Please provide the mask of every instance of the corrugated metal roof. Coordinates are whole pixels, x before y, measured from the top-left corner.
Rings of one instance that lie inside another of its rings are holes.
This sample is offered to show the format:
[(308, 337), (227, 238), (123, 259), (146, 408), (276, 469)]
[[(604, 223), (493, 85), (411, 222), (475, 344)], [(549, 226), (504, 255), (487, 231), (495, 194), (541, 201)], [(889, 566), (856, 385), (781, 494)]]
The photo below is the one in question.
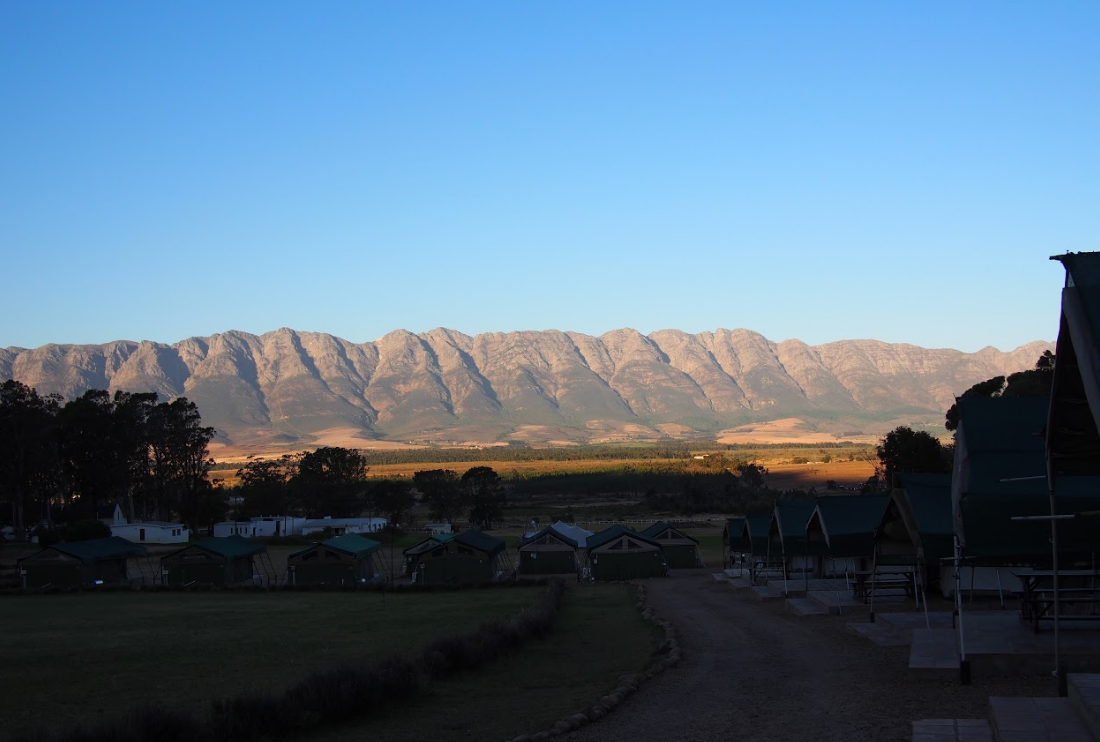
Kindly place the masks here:
[(322, 546), (351, 555), (356, 558), (360, 558), (381, 549), (383, 544), (374, 540), (355, 534), (343, 534), (315, 544), (307, 548), (289, 554), (288, 559), (296, 558)]

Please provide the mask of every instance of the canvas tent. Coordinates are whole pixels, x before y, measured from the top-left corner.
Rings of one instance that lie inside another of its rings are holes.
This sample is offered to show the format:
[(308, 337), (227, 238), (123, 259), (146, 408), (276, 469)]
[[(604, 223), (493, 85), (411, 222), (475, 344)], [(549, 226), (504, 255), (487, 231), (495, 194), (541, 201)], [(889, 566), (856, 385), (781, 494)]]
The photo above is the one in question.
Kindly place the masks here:
[(577, 542), (559, 531), (556, 526), (549, 526), (523, 539), (519, 542), (519, 573), (525, 575), (567, 574), (580, 572), (577, 557)]
[[(239, 536), (231, 536), (223, 538), (215, 538), (195, 543), (161, 558), (161, 579), (163, 584), (180, 586), (201, 585), (230, 586), (253, 582), (259, 565), (253, 560), (261, 560), (267, 554), (266, 546)], [(269, 564), (265, 572), (270, 572)]]
[(639, 533), (644, 536), (659, 543), (664, 553), (667, 566), (675, 569), (692, 568), (702, 566), (697, 539), (669, 525), (663, 521), (659, 521)]
[(778, 550), (785, 573), (798, 572), (819, 572), (820, 556), (825, 552), (824, 545), (809, 542), (807, 538), (807, 526), (816, 504), (810, 500), (780, 500), (775, 503), (772, 518), (769, 524), (769, 547), (772, 558)]
[(587, 559), (591, 578), (600, 581), (626, 580), (640, 578), (665, 576), (668, 572), (665, 557), (660, 543), (620, 525), (614, 525), (589, 537)]
[(471, 529), (455, 535), (451, 539), (439, 541), (419, 555), (413, 577), (414, 582), (421, 584), (464, 584), (496, 581), (503, 576), (502, 567), (505, 542), (477, 529)]
[(124, 584), (129, 582), (126, 559), (146, 556), (145, 548), (118, 537), (113, 536), (97, 539), (55, 544), (22, 559), (18, 563), (23, 588), (64, 587), (83, 587), (101, 584)]
[(724, 566), (728, 568), (742, 564), (742, 555), (745, 550), (742, 546), (742, 537), (745, 519), (743, 516), (727, 518), (722, 535), (724, 558)]
[(595, 532), (558, 520), (552, 526), (557, 532), (573, 540), (577, 545), (580, 550), (586, 548), (588, 537), (592, 536)]
[(288, 556), (287, 576), (289, 584), (295, 585), (314, 584), (341, 585), (353, 584), (373, 580), (380, 571), (375, 563), (373, 555), (383, 547), (381, 543), (357, 534), (345, 534), (331, 538)]
[(403, 550), (403, 575), (411, 578), (416, 572), (420, 557), (427, 552), (437, 547), (438, 544), (451, 540), (457, 534), (451, 533), (434, 533), (421, 541)]
[(782, 567), (782, 559), (780, 550), (776, 548), (776, 553), (772, 556), (770, 547), (769, 534), (773, 513), (769, 511), (755, 513), (745, 515), (740, 548), (743, 553), (749, 554), (751, 576), (755, 581), (758, 571), (769, 569), (777, 569)]
[(1050, 562), (1049, 522), (1013, 520), (1014, 517), (1050, 514), (1049, 492), (1046, 480), (1045, 431), (1050, 402), (1048, 398), (993, 398), (975, 397), (958, 399), (959, 421), (952, 478), (952, 505), (955, 533), (959, 541), (962, 556), (970, 561), (997, 564), (1046, 564)]
[(807, 524), (807, 540), (810, 550), (826, 553), (828, 557), (822, 571), (837, 575), (866, 569), (873, 560), (875, 531), (880, 524), (890, 498), (885, 495), (839, 495), (818, 498), (813, 512)]
[(954, 527), (951, 506), (951, 474), (918, 474), (903, 473), (896, 475), (895, 485), (876, 531), (875, 544), (881, 564), (916, 564), (919, 559), (930, 566), (939, 564), (941, 559), (950, 558), (953, 554)]

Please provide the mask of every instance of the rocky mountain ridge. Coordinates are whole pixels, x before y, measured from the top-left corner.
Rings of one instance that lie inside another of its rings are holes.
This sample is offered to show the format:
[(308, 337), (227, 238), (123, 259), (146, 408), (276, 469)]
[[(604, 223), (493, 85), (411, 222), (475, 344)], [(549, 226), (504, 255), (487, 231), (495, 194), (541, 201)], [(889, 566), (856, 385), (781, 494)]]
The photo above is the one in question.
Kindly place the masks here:
[(596, 337), (573, 332), (539, 331), (469, 335), (443, 328), (417, 334), (398, 329), (373, 342), (357, 344), (327, 334), (284, 329), (258, 335), (235, 331), (173, 343), (119, 341), (100, 345), (47, 345), (34, 349), (0, 348), (0, 379), (15, 378), (43, 392), (73, 398), (89, 388), (158, 392), (163, 398), (186, 396), (198, 404), (205, 423), (216, 427), (222, 440), (236, 444), (311, 443), (328, 431), (341, 430), (363, 439), (448, 443), (511, 441), (537, 444), (704, 435), (755, 422), (796, 416), (817, 430), (881, 432), (898, 421), (936, 424), (957, 395), (980, 380), (1029, 368), (1052, 343), (1037, 341), (1004, 353), (990, 346), (974, 354), (865, 340), (838, 341), (813, 347), (795, 339), (777, 343), (746, 329), (697, 333), (664, 330), (645, 335), (630, 329), (615, 330)]

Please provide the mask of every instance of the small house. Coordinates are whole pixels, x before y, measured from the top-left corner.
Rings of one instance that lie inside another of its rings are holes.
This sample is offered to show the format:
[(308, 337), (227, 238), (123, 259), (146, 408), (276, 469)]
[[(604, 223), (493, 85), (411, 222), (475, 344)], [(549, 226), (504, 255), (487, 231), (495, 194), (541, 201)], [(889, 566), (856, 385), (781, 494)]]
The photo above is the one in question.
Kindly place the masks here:
[(682, 531), (673, 527), (660, 520), (639, 533), (661, 544), (668, 568), (679, 569), (702, 567), (702, 562), (699, 552), (698, 540)]
[(287, 516), (259, 516), (244, 520), (225, 521), (214, 525), (213, 536), (217, 538), (223, 538), (236, 535), (245, 538), (276, 538), (303, 535), (303, 528), (308, 519), (299, 517)]
[(627, 580), (641, 578), (666, 576), (668, 571), (666, 560), (660, 543), (620, 525), (614, 525), (588, 538), (587, 549), (587, 558), (589, 573), (592, 579), (602, 581)]
[(447, 522), (441, 522), (437, 523), (426, 523), (423, 529), (430, 534), (447, 534), (452, 533), (453, 529), (451, 524)]
[(120, 503), (116, 502), (112, 502), (101, 505), (96, 511), (96, 519), (105, 524), (111, 527), (128, 523), (127, 519), (123, 513)]
[(576, 541), (560, 532), (553, 526), (548, 526), (540, 531), (522, 539), (519, 543), (519, 573), (525, 575), (574, 574), (579, 572), (577, 553), (578, 545)]
[(146, 549), (116, 536), (103, 538), (55, 544), (18, 561), (18, 565), (23, 588), (66, 587), (83, 587), (107, 584), (127, 584), (129, 580), (126, 560), (147, 555)]
[(189, 529), (184, 524), (158, 521), (128, 523), (111, 526), (112, 535), (124, 538), (135, 543), (164, 544), (173, 544), (188, 543), (190, 535)]
[(464, 584), (496, 581), (504, 575), (503, 556), (506, 546), (504, 541), (476, 529), (471, 529), (454, 535), (449, 539), (440, 541), (419, 556), (412, 578), (418, 584)]
[(252, 542), (238, 535), (211, 539), (195, 543), (161, 558), (161, 584), (182, 586), (199, 585), (229, 586), (252, 583), (257, 567), (254, 560), (258, 557), (266, 554), (266, 545)]
[(287, 577), (290, 585), (314, 584), (343, 585), (370, 581), (381, 574), (373, 555), (383, 547), (381, 543), (357, 534), (343, 534), (288, 555)]

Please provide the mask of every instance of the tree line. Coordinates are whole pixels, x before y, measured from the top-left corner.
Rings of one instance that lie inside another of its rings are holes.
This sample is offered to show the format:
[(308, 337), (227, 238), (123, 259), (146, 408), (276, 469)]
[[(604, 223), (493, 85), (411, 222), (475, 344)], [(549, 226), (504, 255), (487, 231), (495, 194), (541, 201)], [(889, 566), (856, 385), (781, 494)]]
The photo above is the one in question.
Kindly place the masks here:
[(408, 521), (411, 511), (417, 505), (416, 492), (432, 518), (442, 522), (454, 522), (464, 515), (473, 523), (487, 530), (500, 519), (507, 504), (507, 490), (499, 475), (489, 466), (473, 467), (460, 476), (450, 469), (418, 470), (411, 479), (368, 479), (367, 458), (359, 451), (338, 447), (323, 447), (314, 451), (267, 460), (250, 461), (237, 470), (238, 483), (233, 492), (240, 498), (234, 513), (243, 518), (274, 514), (310, 515), (322, 512), (339, 517), (353, 516), (368, 512), (386, 517), (391, 525), (400, 526)]
[(11, 511), (11, 523), (20, 537), (28, 527), (41, 522), (92, 520), (109, 504), (118, 502), (130, 521), (167, 520), (177, 517), (192, 528), (221, 519), (225, 512), (224, 499), (214, 491), (206, 475), (212, 463), (207, 448), (216, 431), (203, 425), (196, 405), (184, 397), (161, 403), (157, 394), (90, 390), (67, 403), (58, 395), (43, 395), (15, 379), (0, 383), (0, 503)]

